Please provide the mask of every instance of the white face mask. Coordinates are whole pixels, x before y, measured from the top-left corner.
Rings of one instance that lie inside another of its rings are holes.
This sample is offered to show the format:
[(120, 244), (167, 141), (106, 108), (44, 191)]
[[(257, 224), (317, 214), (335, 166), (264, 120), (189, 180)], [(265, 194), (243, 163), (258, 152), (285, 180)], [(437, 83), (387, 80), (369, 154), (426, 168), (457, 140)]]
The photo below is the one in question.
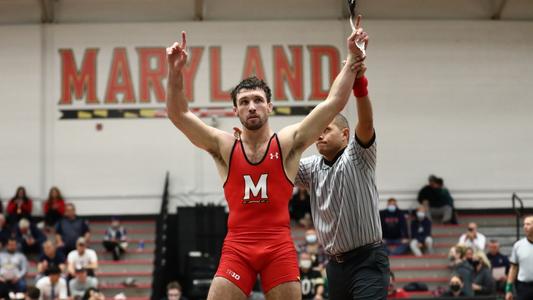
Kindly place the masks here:
[(416, 213), (416, 214), (419, 220), (420, 219), (424, 219), (425, 217), (425, 213), (420, 211)]
[(317, 236), (313, 234), (309, 235), (306, 235), (306, 242), (312, 244), (317, 242)]
[(396, 206), (394, 205), (388, 205), (387, 208), (390, 213), (391, 211), (391, 213), (396, 211)]
[(304, 269), (308, 269), (311, 268), (312, 264), (312, 261), (308, 259), (303, 259), (301, 260), (300, 261), (300, 267)]

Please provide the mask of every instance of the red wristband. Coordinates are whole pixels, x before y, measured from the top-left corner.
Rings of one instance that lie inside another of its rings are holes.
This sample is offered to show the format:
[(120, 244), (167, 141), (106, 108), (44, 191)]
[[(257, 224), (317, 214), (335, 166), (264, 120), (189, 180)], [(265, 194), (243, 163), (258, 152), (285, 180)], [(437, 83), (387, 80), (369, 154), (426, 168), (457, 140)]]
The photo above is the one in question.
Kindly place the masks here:
[(365, 75), (364, 77), (359, 78), (354, 81), (353, 88), (353, 92), (355, 97), (359, 98), (364, 97), (368, 95), (368, 88), (367, 90), (368, 85), (368, 81)]

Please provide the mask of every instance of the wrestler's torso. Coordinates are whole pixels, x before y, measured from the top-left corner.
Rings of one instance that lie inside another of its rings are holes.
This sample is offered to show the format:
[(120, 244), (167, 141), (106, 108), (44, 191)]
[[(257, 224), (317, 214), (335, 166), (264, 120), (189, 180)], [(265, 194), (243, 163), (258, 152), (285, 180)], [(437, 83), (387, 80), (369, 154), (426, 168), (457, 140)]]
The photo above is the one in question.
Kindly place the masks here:
[(259, 154), (262, 158), (253, 162), (248, 159), (241, 140), (236, 140), (230, 155), (227, 179), (224, 185), (224, 193), (229, 206), (228, 237), (232, 234), (247, 233), (267, 234), (271, 233), (289, 232), (290, 225), (289, 220), (288, 203), (292, 194), (293, 186), (285, 173), (281, 148), (276, 133), (270, 139), (265, 151)]

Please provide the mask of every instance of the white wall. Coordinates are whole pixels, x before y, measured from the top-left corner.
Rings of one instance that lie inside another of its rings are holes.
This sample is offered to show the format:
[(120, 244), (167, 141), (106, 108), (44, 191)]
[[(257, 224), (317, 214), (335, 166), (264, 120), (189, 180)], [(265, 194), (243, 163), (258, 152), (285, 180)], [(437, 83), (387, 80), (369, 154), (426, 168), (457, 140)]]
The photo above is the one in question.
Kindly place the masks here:
[(0, 199), (4, 200), (4, 208), (6, 198), (14, 196), (17, 186), (24, 185), (28, 192), (35, 195), (41, 193), (42, 170), (41, 166), (42, 142), (41, 122), (42, 118), (42, 86), (41, 81), (42, 75), (41, 60), (41, 35), (39, 26), (0, 26), (0, 175)]
[[(3, 174), (0, 183), (0, 198), (11, 197), (17, 184), (25, 184), (34, 197), (44, 197), (49, 186), (58, 185), (67, 197), (78, 204), (80, 214), (157, 213), (165, 170), (171, 171), (173, 203), (190, 203), (196, 201), (223, 201), (221, 185), (210, 156), (194, 148), (166, 119), (132, 120), (59, 120), (60, 68), (58, 48), (73, 48), (78, 66), (86, 48), (98, 46), (98, 95), (103, 99), (113, 48), (126, 46), (136, 93), (138, 95), (138, 68), (135, 48), (146, 46), (164, 47), (177, 37), (180, 30), (188, 30), (190, 47), (220, 45), (223, 51), (222, 86), (228, 90), (241, 76), (244, 52), (247, 46), (260, 45), (267, 79), (272, 82), (272, 45), (334, 45), (344, 54), (344, 39), (349, 29), (346, 22), (334, 21), (307, 22), (213, 23), (62, 25), (40, 27), (1, 27), (0, 88), (0, 166)], [(517, 190), (533, 206), (533, 161), (530, 154), (533, 144), (531, 88), (533, 81), (533, 23), (508, 22), (408, 21), (368, 21), (364, 26), (371, 36), (367, 65), (379, 144), (378, 183), (382, 197), (397, 196), (407, 206), (411, 205), (417, 191), (431, 172), (444, 177), (455, 196), (458, 207), (510, 207), (510, 193)], [(195, 87), (195, 104), (209, 105), (209, 64), (207, 47), (203, 55)], [(296, 121), (295, 117), (272, 117), (272, 124), (276, 129)], [(235, 118), (220, 118), (220, 128), (228, 130), (239, 123)], [(304, 90), (309, 93), (309, 64), (305, 63)], [(356, 119), (352, 102), (346, 110), (350, 120)], [(102, 132), (95, 129), (97, 122), (103, 125)], [(79, 108), (91, 107), (78, 102), (75, 106)], [(11, 41), (11, 47), (4, 47), (4, 41)], [(304, 48), (304, 63), (309, 58)], [(41, 49), (41, 37), (45, 42)]]

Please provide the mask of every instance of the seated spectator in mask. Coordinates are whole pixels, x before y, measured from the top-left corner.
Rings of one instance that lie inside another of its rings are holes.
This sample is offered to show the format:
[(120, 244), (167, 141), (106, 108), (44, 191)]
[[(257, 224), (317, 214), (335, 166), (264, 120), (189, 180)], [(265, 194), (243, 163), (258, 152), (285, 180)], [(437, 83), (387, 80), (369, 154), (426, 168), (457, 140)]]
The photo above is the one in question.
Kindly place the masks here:
[(312, 225), (311, 210), (310, 201), (310, 197), (306, 189), (299, 187), (297, 191), (293, 196), (289, 204), (289, 211), (291, 219), (295, 221), (298, 224), (305, 228), (310, 228)]
[(31, 224), (28, 220), (23, 218), (19, 221), (16, 233), (17, 239), (20, 246), (21, 244), (21, 251), (26, 255), (42, 253), (42, 245), (46, 239), (45, 235), (35, 224)]
[(496, 240), (490, 240), (488, 246), (488, 250), (487, 257), (491, 263), (493, 279), (496, 281), (496, 287), (497, 291), (503, 293), (507, 279), (508, 271), (509, 273), (510, 263), (508, 257), (500, 253), (500, 243)]
[(7, 223), (4, 215), (0, 213), (0, 248), (2, 248), (6, 246), (8, 239), (12, 236), (12, 232), (11, 228), (8, 223)]
[(472, 264), (474, 268), (474, 277), (473, 281), (472, 288), (476, 296), (491, 295), (495, 294), (496, 289), (494, 280), (491, 273), (491, 266), (489, 261), (483, 251), (478, 251), (474, 253)]
[(16, 292), (24, 292), (26, 288), (25, 276), (27, 272), (28, 265), (27, 260), (24, 254), (17, 252), (17, 240), (13, 237), (8, 240), (5, 252), (0, 253), (0, 281), (4, 282), (8, 287), (9, 291)]
[(69, 287), (71, 294), (72, 298), (82, 298), (86, 291), (90, 288), (97, 288), (98, 284), (98, 280), (94, 277), (88, 276), (86, 268), (81, 267), (75, 268), (75, 277), (69, 281)]
[(22, 187), (18, 187), (15, 195), (9, 202), (6, 210), (8, 218), (8, 223), (11, 225), (16, 226), (20, 219), (25, 218), (31, 221), (32, 207), (32, 200), (27, 197), (25, 188), (21, 186)]
[(467, 232), (461, 235), (458, 243), (466, 246), (471, 248), (475, 251), (484, 251), (486, 243), (486, 236), (478, 232), (476, 223), (472, 222), (468, 224), (468, 228)]
[(457, 275), (452, 275), (452, 276), (449, 283), (449, 290), (445, 292), (442, 296), (445, 297), (458, 298), (467, 296), (467, 294), (463, 291), (464, 285), (463, 281), (461, 277)]
[(304, 300), (323, 299), (324, 289), (324, 279), (322, 275), (319, 271), (313, 269), (312, 264), (311, 255), (305, 252), (300, 254), (299, 266), (300, 268), (300, 279), (302, 294), (302, 299)]
[(323, 247), (319, 244), (316, 231), (315, 229), (308, 229), (305, 234), (305, 240), (303, 244), (298, 245), (298, 249), (297, 250), (299, 254), (304, 252), (309, 254), (311, 258), (312, 262), (312, 267), (321, 270), (325, 267), (328, 259)]
[(49, 228), (54, 228), (59, 220), (64, 217), (65, 209), (65, 202), (62, 195), (60, 191), (57, 187), (52, 187), (49, 192), (48, 199), (44, 202), (43, 207), (45, 225)]
[(75, 207), (72, 203), (66, 204), (65, 215), (56, 225), (56, 244), (58, 248), (62, 248), (63, 253), (68, 255), (72, 250), (76, 249), (76, 242), (79, 237), (84, 237), (88, 241), (90, 238), (90, 232), (88, 223), (83, 219), (77, 217)]
[(387, 208), (380, 211), (380, 216), (383, 235), (383, 239), (387, 246), (390, 255), (400, 255), (405, 253), (409, 249), (409, 244), (407, 224), (405, 216), (405, 213), (398, 208), (396, 199), (390, 198), (387, 202)]
[(472, 289), (473, 280), (474, 276), (473, 259), (473, 252), (472, 248), (466, 248), (460, 245), (457, 245), (450, 250), (450, 258), (452, 261), (451, 265), (450, 265), (452, 272), (460, 277), (463, 284), (462, 288), (465, 295), (470, 296), (474, 296), (474, 293)]
[(67, 257), (67, 266), (68, 272), (73, 278), (76, 274), (75, 269), (83, 267), (82, 268), (86, 269), (89, 276), (95, 276), (95, 272), (98, 267), (98, 260), (96, 252), (94, 250), (87, 248), (87, 243), (84, 237), (80, 237), (76, 244), (76, 249), (70, 252)]
[(391, 270), (390, 275), (390, 280), (388, 290), (387, 299), (409, 298), (409, 295), (404, 289), (400, 288), (397, 289), (395, 286), (395, 276), (393, 272)]
[(426, 210), (424, 206), (419, 206), (416, 211), (416, 216), (411, 222), (411, 233), (412, 239), (410, 244), (411, 252), (417, 256), (422, 256), (422, 249), (424, 248), (429, 254), (433, 254), (433, 240), (431, 236), (431, 227), (432, 225), (426, 213)]
[(36, 286), (40, 291), (40, 300), (68, 300), (68, 295), (67, 284), (65, 279), (61, 277), (61, 270), (56, 266), (51, 266), (47, 271), (48, 275), (42, 278), (37, 281)]
[(106, 229), (103, 245), (107, 251), (111, 252), (115, 261), (119, 260), (121, 255), (126, 252), (127, 246), (128, 246), (126, 232), (125, 227), (121, 226), (119, 220), (116, 218), (112, 218), (111, 226)]
[(48, 240), (43, 243), (43, 252), (39, 258), (37, 266), (38, 277), (46, 276), (46, 270), (53, 266), (57, 266), (61, 271), (61, 273), (65, 273), (66, 269), (66, 258), (64, 254), (59, 250), (55, 246), (51, 240)]

